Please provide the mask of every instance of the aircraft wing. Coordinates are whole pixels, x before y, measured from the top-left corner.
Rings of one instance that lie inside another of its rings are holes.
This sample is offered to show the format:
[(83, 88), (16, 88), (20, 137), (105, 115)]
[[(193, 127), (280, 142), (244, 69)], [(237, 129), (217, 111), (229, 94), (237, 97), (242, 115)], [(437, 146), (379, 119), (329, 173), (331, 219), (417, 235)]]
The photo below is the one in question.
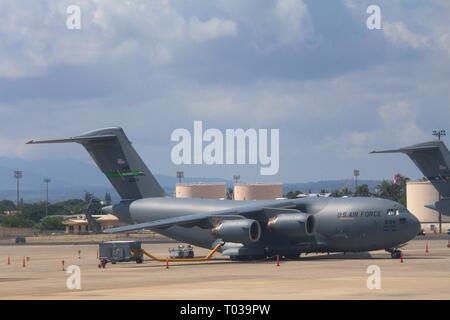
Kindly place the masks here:
[(142, 223), (129, 225), (121, 227), (113, 228), (104, 230), (105, 233), (117, 233), (134, 231), (143, 229), (160, 228), (169, 227), (175, 225), (181, 225), (189, 223), (198, 222), (207, 218), (210, 215), (200, 214), (195, 214), (193, 215), (188, 215), (158, 220)]
[(215, 211), (204, 213), (187, 215), (162, 219), (136, 224), (104, 230), (105, 233), (118, 233), (134, 231), (144, 229), (150, 229), (165, 228), (177, 225), (183, 226), (196, 224), (209, 223), (213, 222), (214, 220), (241, 219), (250, 218), (260, 220), (265, 220), (276, 214), (283, 213), (293, 213), (294, 211), (300, 213), (300, 210), (290, 209), (294, 204), (290, 201), (279, 201), (272, 207), (253, 206), (254, 205)]

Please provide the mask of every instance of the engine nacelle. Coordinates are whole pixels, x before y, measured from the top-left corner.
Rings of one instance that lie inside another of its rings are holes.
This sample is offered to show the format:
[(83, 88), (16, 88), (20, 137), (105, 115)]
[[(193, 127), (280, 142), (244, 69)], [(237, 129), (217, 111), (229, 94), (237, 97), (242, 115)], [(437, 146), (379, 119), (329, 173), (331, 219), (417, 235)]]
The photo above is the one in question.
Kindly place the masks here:
[(283, 236), (293, 238), (299, 238), (309, 236), (314, 232), (315, 228), (315, 219), (313, 215), (303, 214), (280, 214), (268, 220), (268, 229), (277, 233)]
[(258, 221), (250, 219), (242, 219), (240, 220), (227, 220), (220, 222), (217, 226), (212, 229), (212, 234), (216, 237), (221, 239), (226, 242), (241, 243), (243, 244), (252, 243), (259, 241), (261, 234), (261, 227)]

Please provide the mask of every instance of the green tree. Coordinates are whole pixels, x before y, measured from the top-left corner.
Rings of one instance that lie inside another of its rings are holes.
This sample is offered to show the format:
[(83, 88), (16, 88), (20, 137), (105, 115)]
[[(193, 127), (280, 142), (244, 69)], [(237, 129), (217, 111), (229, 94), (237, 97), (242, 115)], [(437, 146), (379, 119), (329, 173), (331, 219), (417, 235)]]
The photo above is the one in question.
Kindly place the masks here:
[(362, 196), (366, 197), (370, 196), (369, 188), (367, 184), (362, 184), (357, 187), (355, 194), (355, 196)]
[(19, 215), (22, 218), (33, 221), (36, 223), (40, 221), (45, 215), (45, 202), (36, 202), (38, 203), (27, 204), (23, 204), (21, 207), (21, 211)]
[(90, 202), (93, 197), (93, 194), (91, 192), (87, 192), (86, 190), (84, 197), (85, 202), (88, 203)]
[(16, 206), (14, 202), (9, 200), (3, 200), (1, 201), (0, 202), (0, 212), (9, 211), (11, 211), (16, 210)]
[(383, 180), (378, 187), (380, 197), (392, 200), (406, 206), (406, 183), (410, 179), (400, 174), (396, 174), (393, 181)]
[(46, 230), (64, 230), (65, 226), (62, 223), (64, 219), (62, 217), (56, 216), (48, 216), (44, 218), (40, 224), (41, 229)]
[(32, 228), (35, 223), (35, 222), (24, 218), (19, 216), (2, 216), (4, 217), (0, 217), (0, 224), (2, 227), (13, 228)]

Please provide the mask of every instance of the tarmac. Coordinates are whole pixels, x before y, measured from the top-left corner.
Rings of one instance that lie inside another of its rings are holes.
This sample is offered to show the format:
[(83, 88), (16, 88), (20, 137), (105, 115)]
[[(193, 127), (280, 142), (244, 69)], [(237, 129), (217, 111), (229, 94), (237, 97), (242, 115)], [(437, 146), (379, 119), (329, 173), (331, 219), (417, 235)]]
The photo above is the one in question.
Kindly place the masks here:
[[(164, 263), (147, 260), (142, 264), (128, 263), (108, 264), (105, 269), (98, 269), (97, 245), (76, 244), (58, 245), (0, 245), (0, 299), (195, 299), (340, 299), (345, 300), (372, 299), (450, 299), (450, 250), (447, 239), (417, 239), (403, 248), (403, 261), (391, 259), (389, 254), (383, 251), (353, 254), (311, 254), (296, 260), (282, 260), (278, 267), (276, 261), (245, 262), (231, 261), (219, 254), (210, 262), (170, 263), (168, 269)], [(167, 257), (169, 248), (175, 247), (177, 243), (153, 243), (143, 245), (145, 250), (159, 257)], [(70, 289), (74, 283), (67, 271), (70, 265), (80, 266), (80, 289)], [(367, 271), (380, 270), (380, 288), (368, 288), (367, 283), (374, 284), (374, 275)], [(209, 250), (194, 248), (197, 256), (206, 255)], [(25, 268), (23, 262), (25, 256)]]

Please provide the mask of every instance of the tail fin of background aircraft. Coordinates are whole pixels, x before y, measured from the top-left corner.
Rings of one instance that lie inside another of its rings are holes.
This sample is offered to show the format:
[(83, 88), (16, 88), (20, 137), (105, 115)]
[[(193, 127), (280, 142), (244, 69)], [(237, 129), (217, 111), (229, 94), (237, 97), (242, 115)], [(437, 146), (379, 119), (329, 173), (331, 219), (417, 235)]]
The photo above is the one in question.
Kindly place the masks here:
[(159, 197), (164, 196), (164, 191), (137, 153), (126, 136), (122, 128), (116, 127), (100, 129), (81, 135), (66, 139), (35, 141), (28, 142), (28, 144), (63, 143), (75, 142), (82, 144), (89, 153), (95, 162), (111, 183), (122, 199), (137, 199), (149, 197)]
[(397, 149), (380, 151), (373, 151), (370, 153), (403, 153), (407, 154), (423, 174), (433, 185), (440, 193), (444, 197), (450, 197), (450, 152), (442, 141), (432, 141)]
[[(441, 195), (444, 198), (450, 198), (450, 152), (442, 141), (431, 141), (398, 149), (379, 151), (373, 151), (370, 153), (403, 153), (407, 154), (423, 174), (432, 184)], [(443, 200), (436, 202), (434, 206), (426, 206), (442, 212), (445, 214), (450, 214), (450, 203), (449, 199), (443, 199)]]

